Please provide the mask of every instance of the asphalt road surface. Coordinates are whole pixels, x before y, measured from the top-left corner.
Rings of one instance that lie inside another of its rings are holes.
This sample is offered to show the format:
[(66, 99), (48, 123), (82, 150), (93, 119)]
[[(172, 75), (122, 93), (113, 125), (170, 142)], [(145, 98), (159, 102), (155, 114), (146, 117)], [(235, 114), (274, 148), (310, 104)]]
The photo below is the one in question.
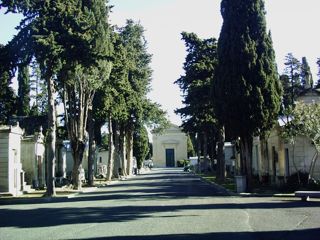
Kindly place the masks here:
[(320, 239), (320, 201), (303, 202), (296, 198), (252, 197), (229, 196), (222, 188), (204, 182), (198, 177), (188, 173), (184, 173), (181, 169), (154, 169), (149, 172), (108, 186), (99, 188), (94, 192), (81, 194), (69, 199), (53, 199), (49, 201), (40, 200), (26, 203), (0, 205), (0, 240), (31, 239), (116, 239), (124, 240), (167, 239), (185, 240), (222, 239), (262, 239), (291, 240), (298, 239), (311, 240)]

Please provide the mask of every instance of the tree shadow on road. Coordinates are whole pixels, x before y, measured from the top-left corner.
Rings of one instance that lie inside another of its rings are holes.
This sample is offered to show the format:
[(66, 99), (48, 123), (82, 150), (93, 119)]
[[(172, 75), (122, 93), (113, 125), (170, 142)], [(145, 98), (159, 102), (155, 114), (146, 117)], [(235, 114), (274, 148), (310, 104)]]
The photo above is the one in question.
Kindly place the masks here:
[[(103, 188), (96, 192), (89, 194), (87, 193), (74, 198), (68, 199), (53, 198), (48, 200), (40, 199), (29, 201), (27, 207), (17, 206), (11, 206), (6, 209), (4, 205), (0, 209), (0, 227), (34, 228), (89, 223), (128, 222), (142, 219), (158, 217), (168, 217), (168, 222), (172, 216), (177, 218), (198, 214), (200, 217), (203, 211), (212, 210), (233, 210), (231, 211), (246, 209), (268, 209), (313, 208), (319, 212), (320, 202), (282, 201), (277, 200), (261, 202), (238, 202), (232, 200), (228, 202), (224, 192), (219, 192), (220, 190), (201, 181), (196, 177), (185, 174), (181, 174), (176, 178), (169, 178), (160, 173), (156, 175), (144, 176), (145, 180), (138, 180), (134, 177), (130, 182), (116, 184), (109, 187)], [(164, 238), (161, 236), (155, 236), (154, 240), (161, 239), (227, 239), (226, 237), (240, 239), (235, 233), (229, 234), (212, 233), (203, 235), (169, 235)], [(179, 201), (173, 203), (167, 200), (183, 199), (191, 198), (201, 201), (183, 201), (183, 204), (178, 204)], [(208, 201), (214, 198), (222, 198), (218, 201)], [(246, 237), (241, 238), (249, 237), (249, 233), (241, 233)], [(139, 239), (137, 238), (132, 238), (122, 237), (121, 239)], [(139, 236), (140, 239), (148, 239), (147, 237)], [(146, 203), (136, 204), (140, 200)], [(162, 199), (164, 204), (158, 204)], [(69, 208), (70, 203), (75, 205)], [(100, 207), (91, 207), (96, 204)], [(121, 205), (125, 201), (125, 206)], [(128, 184), (125, 188), (122, 186)]]
[(311, 229), (288, 231), (283, 231), (245, 232), (221, 232), (198, 234), (179, 234), (165, 235), (135, 236), (120, 236), (112, 237), (90, 238), (86, 238), (89, 240), (103, 240), (101, 239), (110, 240), (236, 240), (283, 240), (318, 240), (320, 233), (320, 228)]
[(202, 212), (208, 210), (218, 210), (261, 209), (289, 208), (308, 207), (313, 207), (318, 211), (320, 204), (319, 202), (307, 205), (300, 202), (272, 202), (268, 203), (239, 203), (211, 204), (165, 205), (157, 206), (159, 205), (143, 206), (138, 205), (126, 206), (116, 206), (96, 207), (86, 207), (78, 205), (80, 207), (64, 207), (63, 204), (59, 207), (55, 206), (51, 208), (19, 209), (0, 209), (0, 227), (16, 227), (23, 228), (44, 227), (74, 224), (89, 223), (122, 222), (126, 222), (144, 218), (151, 218), (162, 214), (179, 215), (189, 214), (189, 210), (195, 210), (197, 214), (201, 215)]
[(112, 237), (90, 238), (86, 239), (93, 240), (103, 240), (101, 239), (110, 240), (163, 240), (235, 240), (249, 240), (247, 239), (266, 240), (317, 240), (319, 239), (320, 231), (319, 227), (316, 229), (311, 229), (288, 231), (280, 231), (258, 232), (218, 232), (214, 233), (194, 234), (183, 234), (161, 235), (139, 236), (120, 236)]

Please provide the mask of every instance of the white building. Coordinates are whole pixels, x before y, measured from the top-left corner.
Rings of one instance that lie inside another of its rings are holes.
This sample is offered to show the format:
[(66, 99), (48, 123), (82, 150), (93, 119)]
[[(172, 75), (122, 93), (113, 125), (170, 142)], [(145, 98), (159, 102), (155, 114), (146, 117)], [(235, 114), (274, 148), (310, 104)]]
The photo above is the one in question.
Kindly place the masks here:
[(97, 157), (95, 159), (95, 175), (106, 177), (107, 171), (107, 167), (109, 159), (109, 151), (105, 149), (102, 148), (97, 151)]
[(154, 167), (177, 167), (177, 161), (187, 159), (187, 136), (177, 125), (171, 124), (169, 128), (165, 130), (162, 134), (153, 134), (153, 159)]
[[(320, 157), (319, 155), (314, 163), (313, 161), (316, 156), (316, 151), (315, 147), (310, 139), (304, 136), (296, 136), (294, 145), (282, 138), (280, 132), (284, 121), (279, 120), (278, 124), (271, 130), (267, 138), (263, 142), (259, 137), (255, 137), (253, 142), (252, 161), (252, 171), (254, 175), (258, 176), (262, 182), (270, 182), (280, 184), (286, 181), (287, 178), (298, 171), (308, 173), (312, 167), (314, 168), (313, 177), (320, 180)], [(301, 93), (297, 100), (305, 104), (320, 103), (320, 92), (316, 89), (307, 89)]]

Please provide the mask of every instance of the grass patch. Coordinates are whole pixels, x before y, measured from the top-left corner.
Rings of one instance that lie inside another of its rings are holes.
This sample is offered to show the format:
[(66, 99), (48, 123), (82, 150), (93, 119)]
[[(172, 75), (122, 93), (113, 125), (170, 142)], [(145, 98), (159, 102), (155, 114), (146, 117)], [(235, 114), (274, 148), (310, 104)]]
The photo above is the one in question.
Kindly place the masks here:
[(200, 173), (202, 174), (197, 174), (201, 177), (206, 180), (206, 181), (215, 183), (231, 191), (235, 192), (236, 190), (236, 184), (234, 180), (234, 178), (226, 178), (223, 182), (218, 180), (215, 175), (212, 175), (212, 173)]

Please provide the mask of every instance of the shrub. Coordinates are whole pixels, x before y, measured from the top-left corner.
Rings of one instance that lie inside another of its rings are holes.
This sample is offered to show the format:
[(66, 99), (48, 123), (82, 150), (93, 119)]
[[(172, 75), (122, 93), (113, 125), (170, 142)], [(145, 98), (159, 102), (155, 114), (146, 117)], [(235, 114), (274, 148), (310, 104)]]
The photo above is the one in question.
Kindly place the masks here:
[[(314, 179), (311, 179), (308, 183), (308, 176), (309, 176), (307, 172), (300, 172), (299, 170), (299, 177), (298, 176), (298, 172), (291, 175), (287, 180), (287, 186), (288, 190), (295, 191), (300, 189), (313, 190), (320, 190), (320, 182)], [(299, 184), (299, 179), (300, 177), (300, 182)]]
[(177, 167), (183, 167), (189, 164), (189, 160), (184, 160), (186, 159), (182, 160), (178, 160), (177, 163)]

